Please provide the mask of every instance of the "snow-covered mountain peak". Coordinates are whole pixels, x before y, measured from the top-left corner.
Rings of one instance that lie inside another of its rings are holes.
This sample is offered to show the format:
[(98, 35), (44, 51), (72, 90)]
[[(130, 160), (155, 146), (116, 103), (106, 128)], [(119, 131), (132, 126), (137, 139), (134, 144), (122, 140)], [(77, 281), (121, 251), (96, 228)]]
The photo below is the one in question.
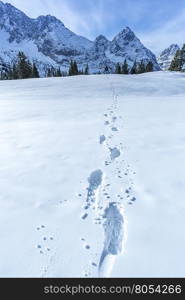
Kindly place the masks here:
[(45, 24), (45, 26), (52, 24), (58, 25), (61, 24), (59, 25), (64, 26), (64, 23), (55, 17), (56, 16), (46, 15), (47, 16), (41, 15), (43, 16), (39, 16), (36, 20), (35, 18), (35, 22), (43, 24)]
[(20, 44), (21, 40), (26, 39), (31, 36), (34, 31), (35, 33), (35, 28), (33, 28), (32, 20), (21, 11), (10, 4), (9, 3), (3, 4), (5, 3), (0, 2), (0, 26), (1, 30), (5, 31), (9, 36), (8, 40), (10, 44), (15, 41)]
[(157, 62), (155, 55), (141, 43), (141, 41), (137, 38), (135, 34), (129, 27), (125, 27), (122, 31), (115, 36), (110, 45), (110, 52), (108, 56), (112, 61), (113, 59), (115, 63), (119, 62), (123, 62), (126, 59), (129, 66), (132, 67), (134, 61), (139, 62), (141, 62), (141, 59), (146, 65), (149, 61), (153, 63), (154, 69), (155, 70), (160, 70), (160, 68)]
[(27, 20), (30, 19), (25, 13), (15, 7), (9, 3), (3, 3), (1, 0), (0, 3), (0, 15), (4, 14), (8, 14), (7, 15), (9, 18), (14, 17), (26, 18)]
[(103, 47), (105, 50), (107, 47), (110, 43), (110, 42), (104, 35), (101, 35), (97, 36), (97, 37), (94, 42), (94, 43), (96, 47), (101, 49)]
[(133, 41), (136, 37), (134, 33), (129, 27), (126, 27), (121, 30), (123, 31), (121, 31), (115, 36), (113, 40), (117, 40), (118, 41), (122, 40), (130, 42)]
[(40, 70), (40, 64), (45, 65), (47, 69), (49, 64), (60, 66), (64, 70), (68, 70), (70, 61), (75, 59), (81, 70), (88, 63), (90, 73), (104, 72), (106, 66), (111, 72), (115, 71), (116, 62), (123, 63), (125, 58), (128, 62), (130, 68), (136, 59), (139, 63), (142, 59), (146, 63), (150, 61), (154, 64), (154, 70), (160, 70), (154, 54), (144, 46), (129, 27), (124, 27), (121, 32), (117, 34), (111, 42), (104, 35), (99, 35), (94, 42), (86, 38), (76, 34), (67, 28), (62, 21), (51, 15), (41, 16), (35, 19), (30, 18), (24, 13), (10, 4), (5, 4), (0, 0), (0, 38), (1, 42), (0, 49), (0, 62), (11, 63), (16, 56), (18, 51), (23, 51), (30, 59), (38, 62), (38, 67)]
[(123, 28), (120, 32), (120, 34), (126, 35), (129, 34), (133, 34), (133, 31), (130, 29), (131, 28), (127, 26)]
[[(124, 51), (128, 46), (134, 43), (136, 47), (139, 41), (140, 42), (136, 36), (135, 35), (133, 31), (128, 27), (126, 27), (113, 38), (111, 45), (112, 43), (111, 51), (118, 53), (120, 53), (120, 51)], [(140, 45), (141, 47), (141, 42)]]
[(176, 52), (178, 52), (176, 51), (180, 49), (178, 45), (177, 44), (173, 44), (171, 45), (163, 51), (161, 52), (160, 56), (162, 57), (166, 57), (170, 55), (175, 55)]
[(160, 66), (163, 70), (168, 70), (173, 59), (176, 53), (180, 48), (177, 44), (171, 44), (169, 47), (162, 51), (158, 58), (158, 62)]
[(100, 35), (96, 37), (95, 42), (103, 41), (108, 42), (108, 40), (104, 35)]
[(161, 55), (163, 55), (167, 54), (167, 55), (176, 53), (176, 52), (179, 48), (180, 47), (176, 44), (171, 44), (170, 46), (163, 51), (162, 51)]
[(110, 40), (109, 42), (108, 40), (104, 35), (100, 35), (95, 39), (94, 43), (94, 47), (96, 52), (100, 52), (101, 53), (105, 51), (109, 45), (110, 44)]

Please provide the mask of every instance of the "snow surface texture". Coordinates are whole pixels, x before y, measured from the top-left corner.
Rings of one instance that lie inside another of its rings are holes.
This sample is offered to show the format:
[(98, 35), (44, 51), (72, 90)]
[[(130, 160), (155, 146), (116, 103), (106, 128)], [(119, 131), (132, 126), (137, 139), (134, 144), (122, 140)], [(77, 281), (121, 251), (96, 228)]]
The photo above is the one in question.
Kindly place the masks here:
[(131, 30), (130, 28), (126, 27), (110, 42), (102, 35), (98, 36), (95, 41), (91, 41), (70, 31), (61, 21), (54, 17), (49, 15), (45, 16), (41, 16), (36, 19), (31, 19), (22, 12), (10, 4), (0, 1), (0, 38), (1, 42), (0, 49), (0, 64), (6, 63), (10, 63), (15, 60), (18, 51), (23, 51), (32, 61), (34, 60), (40, 72), (40, 76), (44, 76), (47, 68), (52, 66), (56, 67), (60, 66), (63, 71), (68, 71), (70, 60), (76, 60), (80, 69), (85, 68), (88, 62), (90, 73), (104, 72), (106, 65), (111, 73), (115, 70), (115, 66), (117, 62), (123, 63), (125, 58), (131, 68), (135, 60), (139, 63), (142, 59), (146, 63), (152, 60), (155, 71), (160, 69), (155, 56), (151, 51), (144, 47), (140, 41)]
[(170, 66), (172, 61), (174, 58), (176, 53), (180, 48), (177, 44), (173, 44), (168, 47), (168, 48), (163, 51), (162, 52), (158, 58), (158, 62), (162, 70), (168, 70)]
[[(185, 135), (185, 91), (184, 87), (185, 77), (184, 73), (154, 72), (155, 73), (128, 76), (112, 75), (81, 76), (66, 78), (34, 79), (17, 81), (0, 81), (0, 157), (1, 161), (0, 170), (0, 234), (1, 238), (0, 257), (0, 277), (161, 277), (184, 277), (184, 251), (185, 247), (184, 232), (185, 220), (184, 183), (185, 171), (184, 167)], [(112, 153), (119, 153), (111, 158)], [(112, 131), (113, 126), (119, 130)]]

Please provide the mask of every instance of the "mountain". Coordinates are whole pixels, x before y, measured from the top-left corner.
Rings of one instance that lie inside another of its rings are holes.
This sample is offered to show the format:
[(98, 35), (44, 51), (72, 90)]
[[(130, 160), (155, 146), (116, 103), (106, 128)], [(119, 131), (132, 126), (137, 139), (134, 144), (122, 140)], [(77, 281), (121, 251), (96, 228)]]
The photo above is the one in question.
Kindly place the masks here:
[(88, 62), (90, 73), (104, 72), (106, 66), (110, 72), (115, 71), (116, 62), (123, 63), (126, 58), (130, 69), (135, 61), (140, 62), (142, 59), (146, 65), (150, 60), (154, 66), (154, 70), (160, 69), (154, 54), (144, 46), (129, 27), (124, 28), (112, 41), (107, 40), (103, 35), (98, 36), (95, 41), (91, 41), (84, 37), (78, 35), (69, 30), (61, 21), (54, 17), (49, 15), (45, 16), (40, 16), (35, 19), (30, 18), (21, 11), (10, 4), (0, 1), (0, 61), (1, 65), (11, 63), (15, 60), (18, 51), (23, 51), (31, 60), (35, 62), (42, 76), (44, 76), (47, 68), (51, 66), (57, 67), (60, 66), (62, 70), (68, 70), (70, 60), (76, 60), (81, 69), (85, 67)]
[(180, 48), (177, 44), (173, 44), (171, 45), (163, 51), (162, 52), (159, 56), (158, 58), (158, 62), (162, 70), (168, 70), (173, 59), (176, 53)]
[(97, 70), (103, 71), (106, 65), (108, 66), (110, 71), (114, 72), (116, 63), (123, 63), (126, 58), (128, 64), (131, 69), (135, 61), (140, 62), (143, 60), (146, 65), (150, 60), (154, 65), (154, 70), (159, 70), (160, 68), (157, 62), (155, 55), (149, 50), (145, 47), (143, 45), (140, 41), (135, 35), (133, 31), (129, 27), (125, 27), (119, 34), (114, 37), (112, 41), (107, 40), (107, 38), (102, 35), (96, 38), (93, 44), (93, 47), (88, 50), (87, 55), (87, 61), (89, 64), (91, 69), (96, 71)]

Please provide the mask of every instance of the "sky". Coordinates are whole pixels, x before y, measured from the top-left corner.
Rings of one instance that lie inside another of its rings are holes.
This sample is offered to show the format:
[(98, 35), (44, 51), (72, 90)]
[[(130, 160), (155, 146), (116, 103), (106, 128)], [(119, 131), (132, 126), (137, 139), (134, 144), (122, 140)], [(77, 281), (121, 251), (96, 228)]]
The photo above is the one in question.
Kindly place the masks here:
[(158, 54), (172, 43), (177, 43), (181, 45), (185, 40), (185, 0), (101, 0), (33, 0), (29, 1), (21, 0), (10, 0), (8, 1), (3, 1), (4, 3), (8, 2), (25, 12), (30, 17), (35, 18), (41, 15), (45, 15), (49, 14), (55, 16), (62, 21), (65, 25), (67, 27), (76, 33), (84, 36), (92, 40), (94, 40), (98, 35), (102, 34), (111, 39), (126, 26), (130, 27), (144, 44), (156, 54)]

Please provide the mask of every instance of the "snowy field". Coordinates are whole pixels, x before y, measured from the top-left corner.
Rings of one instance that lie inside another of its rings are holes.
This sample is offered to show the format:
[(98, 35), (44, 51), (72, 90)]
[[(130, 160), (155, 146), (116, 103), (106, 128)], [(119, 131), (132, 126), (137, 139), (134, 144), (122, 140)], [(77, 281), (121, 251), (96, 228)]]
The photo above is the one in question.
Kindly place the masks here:
[(35, 79), (16, 81), (0, 81), (0, 235), (1, 239), (0, 254), (0, 277), (176, 277), (185, 276), (185, 238), (184, 234), (185, 220), (185, 74), (155, 71), (155, 73), (128, 76), (118, 75), (79, 76), (68, 78)]

